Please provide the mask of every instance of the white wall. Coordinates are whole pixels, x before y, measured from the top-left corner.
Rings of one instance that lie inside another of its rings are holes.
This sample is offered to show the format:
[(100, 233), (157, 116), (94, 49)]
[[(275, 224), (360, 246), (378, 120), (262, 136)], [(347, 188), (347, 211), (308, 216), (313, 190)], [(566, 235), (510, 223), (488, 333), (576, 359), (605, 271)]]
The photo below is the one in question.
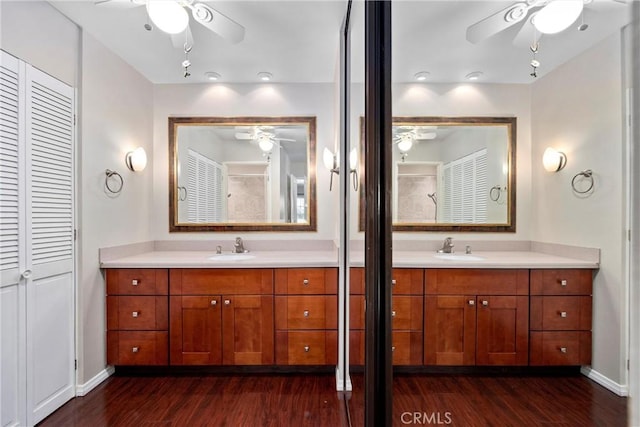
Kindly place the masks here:
[[(83, 33), (82, 39), (81, 128), (80, 163), (78, 168), (79, 180), (80, 255), (78, 267), (79, 287), (79, 349), (79, 383), (84, 383), (103, 370), (106, 364), (105, 285), (98, 261), (98, 248), (151, 240), (151, 224), (153, 216), (151, 209), (153, 186), (152, 178), (154, 168), (152, 138), (153, 86), (149, 81), (87, 33)], [(124, 165), (125, 154), (138, 146), (144, 147), (150, 160), (145, 171), (133, 173)], [(120, 173), (124, 180), (122, 191), (115, 197), (104, 190), (105, 169), (111, 169)], [(164, 162), (161, 169), (167, 170)]]
[[(321, 154), (325, 146), (334, 147), (334, 107), (333, 84), (218, 84), (154, 85), (154, 111), (153, 116), (154, 138), (154, 153), (153, 162), (159, 166), (154, 169), (153, 186), (154, 190), (153, 203), (154, 212), (153, 229), (153, 240), (199, 240), (220, 238), (223, 233), (169, 233), (168, 200), (168, 116), (219, 116), (223, 117), (246, 116), (316, 116), (317, 133), (316, 138), (316, 162), (321, 161)], [(223, 238), (239, 235), (246, 239), (249, 250), (251, 240), (272, 240), (281, 238), (307, 240), (328, 240), (335, 239), (337, 214), (333, 197), (329, 192), (329, 172), (322, 167), (318, 167), (316, 176), (317, 232), (263, 233), (227, 233)]]
[[(532, 171), (533, 189), (530, 207), (532, 211), (532, 239), (537, 241), (601, 248), (601, 268), (595, 277), (593, 293), (593, 369), (620, 384), (626, 384), (625, 360), (626, 356), (624, 304), (626, 299), (624, 292), (625, 266), (625, 229), (623, 163), (623, 132), (621, 61), (621, 36), (617, 33), (537, 81), (532, 88)], [(544, 149), (550, 146), (566, 153), (568, 160), (566, 167), (558, 173), (548, 173), (542, 167), (541, 160)], [(593, 193), (587, 196), (578, 196), (571, 191), (571, 180), (575, 174), (586, 169), (593, 169), (596, 184)]]
[[(529, 240), (531, 224), (530, 208), (531, 186), (531, 137), (530, 108), (531, 90), (529, 85), (485, 84), (418, 84), (394, 84), (392, 90), (393, 99), (392, 114), (396, 117), (421, 116), (494, 116), (517, 117), (517, 126), (516, 161), (517, 165), (516, 186), (516, 233), (456, 233), (454, 238), (467, 241), (480, 240)], [(360, 139), (360, 119), (364, 114), (364, 86), (356, 83), (352, 85), (352, 112), (351, 147), (359, 147)], [(428, 239), (439, 240), (449, 235), (450, 232), (439, 233), (431, 232), (394, 232), (394, 240), (421, 240)], [(359, 197), (353, 196), (351, 202), (351, 236), (356, 239), (364, 240), (364, 232), (358, 232)]]

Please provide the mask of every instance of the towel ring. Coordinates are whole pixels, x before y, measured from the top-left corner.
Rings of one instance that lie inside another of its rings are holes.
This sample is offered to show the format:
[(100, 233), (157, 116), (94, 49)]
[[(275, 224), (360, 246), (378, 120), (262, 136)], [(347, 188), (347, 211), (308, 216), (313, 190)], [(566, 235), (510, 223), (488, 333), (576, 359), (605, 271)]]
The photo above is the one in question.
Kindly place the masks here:
[[(588, 169), (576, 174), (572, 179), (571, 184), (573, 191), (579, 194), (584, 194), (589, 192), (593, 189), (594, 185), (594, 181), (593, 174), (592, 170)], [(584, 177), (590, 181), (589, 186), (586, 190), (578, 190), (576, 187), (576, 180), (580, 177)]]
[[(105, 175), (106, 173), (105, 182), (105, 187), (110, 193), (115, 194), (119, 194), (123, 187), (123, 179), (121, 175), (117, 172), (106, 168)], [(120, 182), (116, 186), (112, 187), (110, 183), (111, 177)]]
[[(502, 193), (502, 189), (500, 185), (494, 185), (490, 190), (490, 191), (489, 195), (491, 200), (495, 202), (498, 202)], [(494, 196), (494, 192), (496, 192), (497, 190), (497, 196)]]

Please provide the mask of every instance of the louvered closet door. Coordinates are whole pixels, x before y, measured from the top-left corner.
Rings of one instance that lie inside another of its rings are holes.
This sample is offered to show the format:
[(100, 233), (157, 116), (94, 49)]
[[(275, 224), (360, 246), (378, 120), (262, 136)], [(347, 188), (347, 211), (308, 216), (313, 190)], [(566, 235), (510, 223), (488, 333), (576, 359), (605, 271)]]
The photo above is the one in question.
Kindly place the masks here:
[(0, 382), (0, 426), (16, 426), (25, 424), (26, 387), (23, 374), (25, 370), (25, 338), (26, 332), (25, 301), (25, 281), (21, 279), (21, 273), (25, 267), (24, 237), (25, 228), (20, 216), (20, 206), (24, 206), (24, 175), (19, 168), (24, 162), (24, 143), (21, 147), (20, 135), (24, 135), (24, 73), (19, 71), (21, 66), (24, 71), (24, 65), (10, 55), (0, 52), (0, 223)]
[(27, 380), (28, 388), (27, 399), (28, 421), (30, 425), (38, 422), (74, 396), (74, 284), (73, 275), (74, 260), (73, 251), (73, 190), (74, 92), (72, 88), (32, 67), (27, 65), (26, 111), (27, 133), (26, 173), (27, 183), (26, 227), (27, 231), (27, 263), (33, 272), (27, 283)]

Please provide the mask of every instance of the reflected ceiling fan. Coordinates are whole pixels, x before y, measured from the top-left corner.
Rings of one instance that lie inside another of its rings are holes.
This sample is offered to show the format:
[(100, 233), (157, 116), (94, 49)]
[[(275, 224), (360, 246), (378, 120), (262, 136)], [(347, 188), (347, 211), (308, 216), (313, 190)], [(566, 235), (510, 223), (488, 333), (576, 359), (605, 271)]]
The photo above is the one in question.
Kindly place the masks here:
[(436, 132), (437, 126), (393, 126), (394, 136), (393, 141), (401, 152), (406, 154), (412, 147), (415, 142), (426, 140), (434, 140), (437, 136)]
[[(542, 34), (554, 34), (563, 31), (573, 24), (583, 13), (584, 7), (596, 9), (604, 5), (619, 3), (626, 4), (628, 0), (526, 0), (520, 2), (516, 2), (477, 22), (468, 27), (466, 33), (466, 39), (470, 42), (476, 44), (519, 23), (524, 22), (514, 40), (515, 46), (525, 46), (535, 44)], [(580, 31), (586, 30), (588, 25), (583, 23), (577, 27)]]
[[(261, 150), (266, 153), (271, 151), (274, 145), (276, 146), (280, 146), (279, 142), (295, 142), (295, 139), (277, 137), (277, 128), (271, 126), (255, 126), (243, 131), (235, 132), (235, 138), (239, 140), (245, 140), (256, 141)], [(248, 127), (239, 127), (236, 129), (241, 130), (245, 129)]]

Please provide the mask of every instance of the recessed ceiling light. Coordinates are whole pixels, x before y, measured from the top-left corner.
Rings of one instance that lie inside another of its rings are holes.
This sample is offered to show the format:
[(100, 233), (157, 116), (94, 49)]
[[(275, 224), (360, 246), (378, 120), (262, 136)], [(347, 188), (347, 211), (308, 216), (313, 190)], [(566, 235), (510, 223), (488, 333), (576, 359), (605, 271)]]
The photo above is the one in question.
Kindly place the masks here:
[(205, 72), (205, 75), (208, 80), (212, 81), (216, 81), (220, 79), (221, 77), (222, 76), (218, 73), (214, 72), (209, 71), (211, 72)]
[(426, 71), (422, 71), (415, 74), (414, 77), (416, 81), (425, 81), (428, 77), (430, 74), (430, 73)]
[(269, 81), (271, 80), (273, 76), (271, 73), (267, 72), (259, 72), (257, 75), (258, 78), (263, 81)]
[(475, 71), (466, 75), (465, 77), (467, 80), (474, 81), (478, 80), (483, 74), (483, 73), (479, 71)]

